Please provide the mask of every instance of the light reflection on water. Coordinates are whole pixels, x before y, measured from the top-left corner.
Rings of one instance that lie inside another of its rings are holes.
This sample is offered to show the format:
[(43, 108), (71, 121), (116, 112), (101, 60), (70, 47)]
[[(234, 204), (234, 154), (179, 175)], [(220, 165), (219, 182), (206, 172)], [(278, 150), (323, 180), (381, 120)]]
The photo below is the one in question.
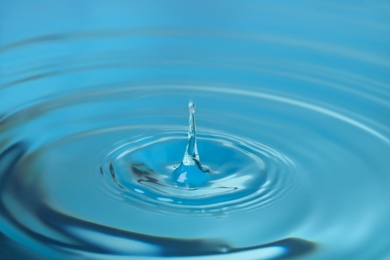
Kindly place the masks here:
[[(386, 259), (390, 254), (387, 244), (390, 212), (386, 199), (389, 195), (390, 115), (390, 93), (389, 4), (384, 1), (345, 3), (309, 1), (292, 3), (214, 1), (210, 3), (168, 1), (163, 3), (147, 1), (141, 3), (72, 1), (53, 3), (42, 1), (20, 4), (6, 0), (0, 13), (0, 250), (4, 259), (127, 259), (177, 257), (197, 259)], [(198, 147), (202, 163), (218, 177), (203, 187), (175, 187), (171, 174), (182, 160), (187, 138), (187, 102), (191, 99), (197, 102)]]

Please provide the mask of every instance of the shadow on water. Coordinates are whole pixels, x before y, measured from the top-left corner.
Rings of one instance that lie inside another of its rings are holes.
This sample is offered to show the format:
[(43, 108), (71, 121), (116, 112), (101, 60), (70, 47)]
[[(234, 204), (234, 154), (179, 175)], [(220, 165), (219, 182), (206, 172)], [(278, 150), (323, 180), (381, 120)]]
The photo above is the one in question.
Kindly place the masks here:
[[(105, 236), (123, 240), (129, 245), (126, 249), (126, 255), (153, 256), (153, 252), (157, 251), (159, 256), (170, 257), (180, 256), (184, 257), (199, 256), (208, 256), (222, 254), (227, 254), (252, 251), (257, 251), (261, 253), (261, 250), (266, 250), (272, 248), (279, 248), (283, 252), (270, 259), (288, 259), (305, 255), (313, 252), (317, 247), (316, 243), (298, 238), (287, 238), (270, 243), (248, 247), (234, 247), (222, 240), (216, 239), (179, 239), (167, 237), (150, 235), (116, 229), (82, 220), (69, 216), (60, 213), (43, 205), (37, 212), (40, 219), (54, 230), (58, 231), (62, 234), (67, 236), (78, 244), (74, 249), (106, 254), (123, 254), (123, 252), (118, 252), (107, 247), (103, 248), (95, 244), (85, 236), (80, 236), (77, 234), (84, 234), (90, 231), (91, 235), (96, 232)], [(144, 250), (137, 249), (135, 245), (133, 253), (131, 247), (135, 244), (136, 245), (145, 244), (148, 249)], [(73, 247), (70, 245), (58, 245), (58, 246)], [(83, 245), (81, 249), (79, 245)]]
[[(9, 223), (13, 226), (18, 228), (22, 231), (28, 232), (29, 229), (15, 219), (13, 215), (7, 209), (4, 204), (4, 194), (6, 189), (9, 184), (15, 186), (16, 190), (20, 190), (17, 182), (12, 181), (15, 171), (15, 167), (19, 161), (25, 153), (27, 147), (25, 143), (19, 142), (9, 147), (0, 153), (0, 211), (2, 217), (8, 219)], [(23, 259), (38, 260), (42, 258), (35, 256), (24, 247), (20, 245), (16, 242), (9, 238), (2, 232), (0, 232), (0, 259), (14, 260), (19, 259)]]
[[(221, 239), (182, 239), (144, 234), (124, 230), (120, 230), (75, 218), (55, 211), (36, 197), (44, 197), (41, 190), (31, 190), (27, 192), (14, 192), (26, 190), (21, 175), (17, 171), (17, 166), (26, 151), (26, 144), (20, 142), (9, 147), (0, 154), (0, 185), (1, 197), (0, 212), (12, 227), (38, 242), (49, 246), (54, 250), (62, 249), (68, 251), (82, 251), (94, 253), (114, 255), (124, 255), (122, 251), (99, 244), (88, 236), (81, 234), (97, 234), (106, 238), (108, 243), (111, 238), (115, 241), (122, 240), (125, 246), (125, 255), (132, 256), (160, 256), (171, 257), (180, 256), (184, 257), (199, 256), (207, 256), (248, 252), (252, 255), (261, 254), (269, 249), (280, 249), (280, 253), (269, 259), (287, 259), (306, 255), (314, 251), (317, 247), (315, 243), (298, 238), (287, 238), (270, 243), (248, 247), (235, 247)], [(48, 237), (34, 230), (30, 226), (20, 222), (4, 202), (5, 194), (10, 190), (18, 203), (43, 223), (50, 229), (68, 238), (65, 240), (59, 240), (54, 237)], [(8, 238), (0, 232), (0, 248), (4, 258), (9, 259), (40, 259), (40, 256), (35, 256), (16, 242)], [(31, 192), (40, 196), (27, 196)], [(103, 238), (101, 243), (106, 242)]]

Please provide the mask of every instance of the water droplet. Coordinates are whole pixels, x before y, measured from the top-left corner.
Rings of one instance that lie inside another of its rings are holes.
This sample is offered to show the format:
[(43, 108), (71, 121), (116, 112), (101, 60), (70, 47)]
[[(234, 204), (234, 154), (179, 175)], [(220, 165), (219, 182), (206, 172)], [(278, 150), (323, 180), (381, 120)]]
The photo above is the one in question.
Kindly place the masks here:
[(188, 109), (190, 114), (194, 114), (195, 112), (195, 107), (196, 107), (194, 102), (192, 101), (190, 101), (188, 105)]
[(174, 170), (173, 175), (175, 186), (185, 187), (189, 188), (194, 187), (204, 186), (210, 179), (209, 170), (201, 165), (197, 147), (196, 132), (195, 109), (195, 103), (191, 101), (188, 104), (189, 118), (188, 139), (186, 149), (184, 154), (183, 159), (179, 167)]
[(187, 166), (194, 165), (200, 166), (200, 160), (197, 148), (196, 137), (196, 132), (195, 111), (195, 103), (191, 101), (190, 101), (188, 105), (189, 117), (188, 141), (182, 163), (183, 164)]

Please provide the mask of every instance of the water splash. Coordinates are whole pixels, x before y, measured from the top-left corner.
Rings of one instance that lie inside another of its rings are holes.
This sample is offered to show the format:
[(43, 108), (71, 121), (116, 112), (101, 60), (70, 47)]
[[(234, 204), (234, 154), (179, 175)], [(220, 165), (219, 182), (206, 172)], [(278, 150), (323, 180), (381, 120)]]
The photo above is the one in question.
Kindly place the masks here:
[(175, 185), (179, 186), (190, 187), (197, 187), (206, 185), (211, 178), (209, 169), (201, 165), (200, 159), (197, 147), (196, 132), (195, 110), (196, 106), (194, 102), (190, 101), (188, 104), (189, 118), (188, 139), (186, 148), (183, 159), (179, 167), (173, 172), (173, 176)]
[[(288, 1), (283, 5), (260, 1), (256, 4), (213, 4), (222, 14), (239, 13), (236, 19), (204, 11), (204, 5), (190, 5), (196, 11), (173, 20), (170, 10), (180, 11), (190, 8), (185, 4), (176, 5), (166, 12), (154, 12), (146, 5), (121, 6), (113, 1), (104, 5), (92, 5), (94, 13), (103, 15), (86, 16), (83, 28), (68, 26), (54, 26), (49, 15), (44, 23), (40, 8), (23, 14), (32, 22), (31, 26), (18, 28), (20, 15), (1, 16), (0, 23), (10, 25), (0, 47), (0, 259), (164, 259), (169, 258), (198, 260), (207, 259), (389, 259), (390, 247), (383, 241), (388, 241), (390, 208), (385, 206), (389, 196), (390, 141), (389, 114), (390, 102), (388, 49), (389, 40), (385, 38), (389, 25), (384, 4), (367, 4), (370, 12), (356, 4), (323, 4), (307, 1), (299, 6)], [(193, 126), (192, 140), (179, 125), (186, 126), (186, 107), (189, 94), (198, 105), (198, 133), (195, 128), (195, 106), (190, 104), (190, 122)], [(83, 16), (73, 6), (59, 5), (49, 7), (67, 14), (66, 20)], [(160, 21), (163, 27), (153, 29), (147, 17), (152, 16)], [(19, 13), (11, 1), (3, 7)], [(196, 177), (211, 178), (196, 183)], [(40, 33), (33, 29), (36, 21)], [(338, 30), (332, 26), (337, 20)], [(211, 172), (202, 171), (206, 166)]]
[(200, 164), (200, 160), (197, 148), (196, 137), (196, 132), (195, 111), (195, 107), (196, 107), (194, 102), (190, 101), (188, 105), (189, 117), (188, 141), (186, 148), (186, 149), (182, 162), (183, 165), (188, 166), (195, 165), (201, 168)]

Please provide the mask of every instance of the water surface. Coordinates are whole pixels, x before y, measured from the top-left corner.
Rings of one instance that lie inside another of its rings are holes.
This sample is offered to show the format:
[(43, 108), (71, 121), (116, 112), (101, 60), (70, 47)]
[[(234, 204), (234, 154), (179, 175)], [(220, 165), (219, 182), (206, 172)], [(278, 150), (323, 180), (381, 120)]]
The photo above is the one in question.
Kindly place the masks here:
[[(314, 1), (275, 3), (264, 1), (164, 2), (127, 3), (120, 1), (72, 1), (53, 3), (42, 1), (20, 5), (13, 1), (5, 1), (0, 12), (0, 247), (3, 259), (194, 259), (389, 259), (390, 208), (388, 204), (390, 177), (390, 92), (389, 5), (386, 1), (343, 3)], [(174, 173), (184, 160), (188, 136), (188, 100), (196, 101), (197, 149), (205, 178), (191, 182)]]

